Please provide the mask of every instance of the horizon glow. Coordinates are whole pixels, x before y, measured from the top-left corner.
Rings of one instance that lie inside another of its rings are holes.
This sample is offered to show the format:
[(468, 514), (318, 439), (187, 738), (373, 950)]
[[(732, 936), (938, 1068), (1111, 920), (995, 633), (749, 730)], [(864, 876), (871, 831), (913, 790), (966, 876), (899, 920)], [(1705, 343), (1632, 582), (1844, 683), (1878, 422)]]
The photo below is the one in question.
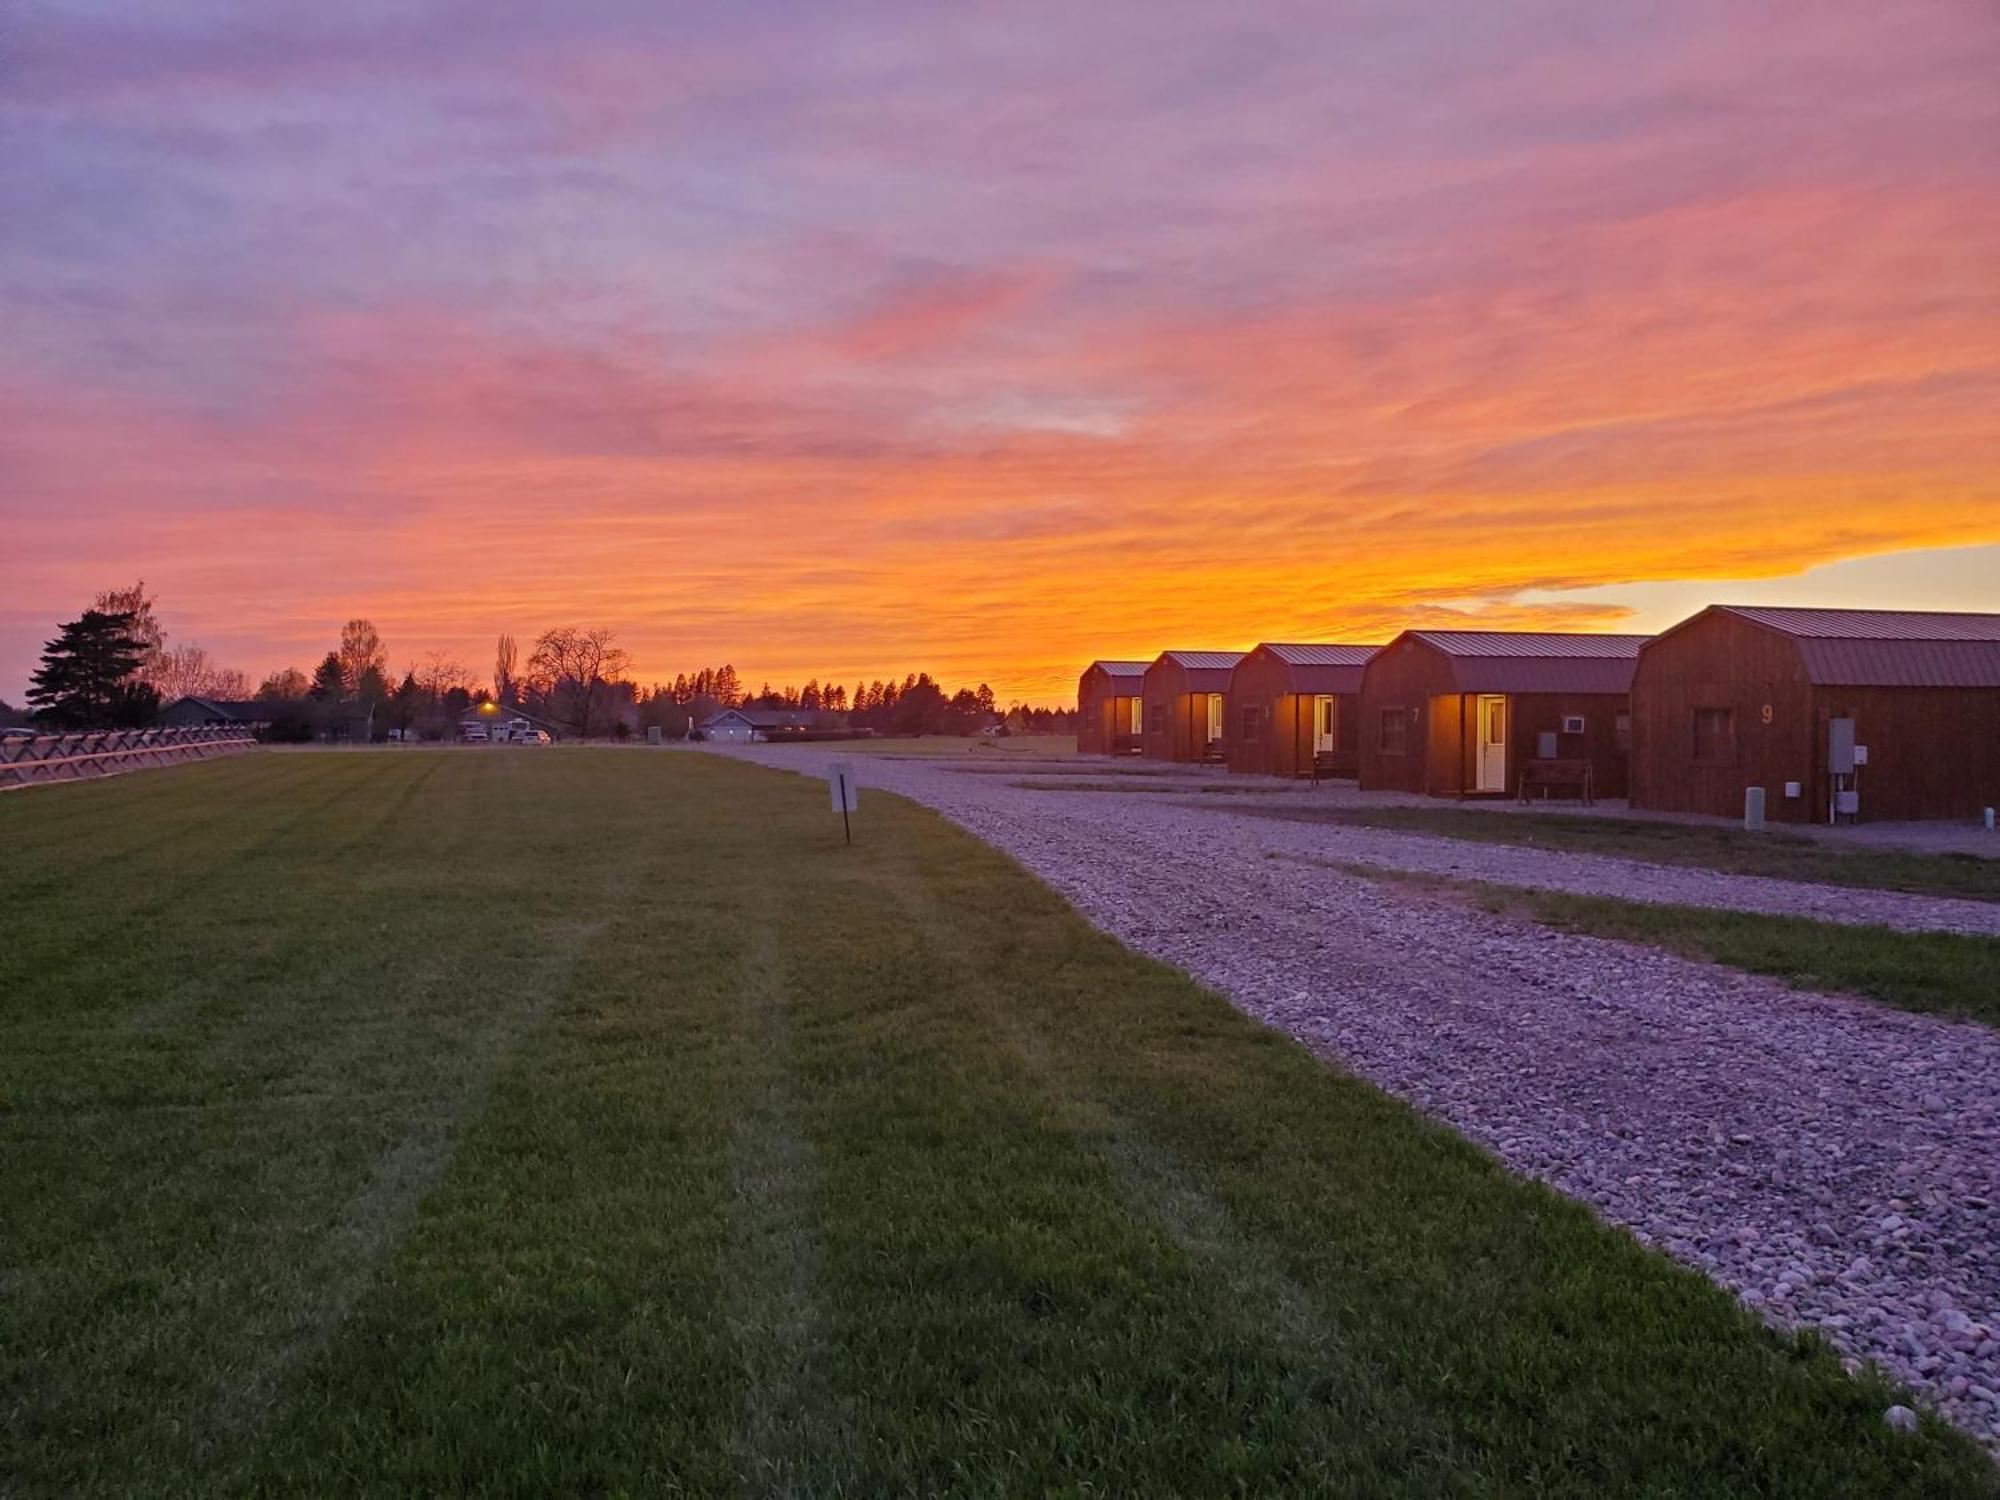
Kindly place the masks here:
[(1712, 599), (2000, 609), (2000, 11), (1984, 0), (1884, 6), (1259, 4), (931, 5), (364, 4), (334, 9), (95, 2), (13, 12), (0, 81), (0, 696), (17, 703), (42, 643), (98, 590), (146, 578), (170, 633), (251, 674), (313, 665), (351, 614), (374, 619), (398, 668), (437, 648), (487, 676), (494, 637), (574, 624), (614, 626), (642, 684), (728, 660), (750, 685), (931, 674), (1011, 699), (1064, 703), (1088, 660), (1273, 640), (1382, 640), (1413, 624), (1655, 630)]

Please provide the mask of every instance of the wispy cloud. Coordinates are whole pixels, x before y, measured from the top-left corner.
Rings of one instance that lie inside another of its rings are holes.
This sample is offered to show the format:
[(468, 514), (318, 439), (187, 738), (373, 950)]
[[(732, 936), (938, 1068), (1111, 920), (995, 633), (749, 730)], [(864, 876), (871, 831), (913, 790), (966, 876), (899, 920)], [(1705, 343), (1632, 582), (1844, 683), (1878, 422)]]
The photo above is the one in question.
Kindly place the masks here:
[(2000, 95), (2000, 15), (1979, 0), (1919, 6), (1294, 5), (672, 6), (596, 0), (254, 11), (202, 4), (26, 10), (0, 66), (0, 524), (0, 694), (16, 690), (48, 625), (103, 585), (143, 572), (166, 596), (170, 625), (259, 669), (305, 660), (348, 613), (370, 612), (401, 652), (446, 645), (479, 662), (493, 633), (588, 617), (620, 624), (644, 672), (729, 656), (756, 678), (931, 666), (1012, 692), (1059, 697), (1082, 659), (1179, 643), (1372, 634), (1446, 617), (1607, 628), (1625, 606), (1590, 591), (1644, 579), (1768, 576), (1843, 557), (2000, 539)]

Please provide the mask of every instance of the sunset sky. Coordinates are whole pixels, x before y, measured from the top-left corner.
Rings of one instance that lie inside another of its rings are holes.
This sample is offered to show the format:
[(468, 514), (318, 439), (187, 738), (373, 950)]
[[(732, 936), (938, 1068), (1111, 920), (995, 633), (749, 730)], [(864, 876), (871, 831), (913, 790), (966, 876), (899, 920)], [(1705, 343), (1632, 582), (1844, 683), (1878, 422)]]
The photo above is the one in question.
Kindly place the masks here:
[(0, 4), (0, 695), (18, 703), (42, 641), (102, 588), (145, 577), (171, 633), (252, 674), (314, 663), (350, 614), (374, 618), (398, 667), (439, 646), (488, 675), (494, 636), (569, 623), (616, 626), (643, 682), (728, 658), (751, 683), (931, 672), (1061, 703), (1088, 659), (1281, 639), (1373, 639), (1449, 618), (1596, 629), (1656, 628), (1713, 596), (2000, 608), (2000, 13), (1993, 0), (1783, 4), (907, 3), (37, 4)]

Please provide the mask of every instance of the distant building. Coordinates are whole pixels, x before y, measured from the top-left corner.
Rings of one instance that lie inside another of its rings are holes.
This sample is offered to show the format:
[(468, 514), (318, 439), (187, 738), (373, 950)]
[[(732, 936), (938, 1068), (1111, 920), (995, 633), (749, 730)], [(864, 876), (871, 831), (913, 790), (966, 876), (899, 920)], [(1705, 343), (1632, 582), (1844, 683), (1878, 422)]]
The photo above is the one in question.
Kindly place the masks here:
[(1764, 789), (1767, 817), (1778, 820), (1974, 818), (2000, 802), (2000, 614), (1714, 605), (1662, 634), (1639, 653), (1633, 688), (1633, 805), (1653, 809), (1732, 816), (1743, 813), (1746, 788)]
[(564, 727), (551, 720), (518, 707), (508, 707), (489, 701), (471, 705), (457, 718), (457, 737), (461, 739), (483, 735), (488, 740), (502, 742), (522, 738), (527, 731), (538, 730), (547, 732), (553, 740), (564, 735)]
[(756, 708), (727, 708), (702, 721), (696, 727), (707, 740), (724, 743), (747, 743), (804, 734), (815, 726), (818, 716), (811, 711)]
[(277, 713), (287, 707), (283, 702), (263, 699), (243, 700), (218, 700), (195, 696), (184, 696), (161, 709), (154, 722), (157, 727), (171, 728), (239, 726), (251, 732), (269, 727)]
[(1080, 675), (1078, 695), (1078, 749), (1085, 753), (1110, 754), (1137, 753), (1144, 734), (1143, 711), (1143, 684), (1148, 662), (1125, 660), (1097, 660)]
[(1242, 652), (1168, 650), (1150, 663), (1141, 682), (1145, 725), (1142, 752), (1149, 759), (1180, 762), (1219, 761), (1223, 755), (1227, 696), (1231, 675), (1242, 658)]

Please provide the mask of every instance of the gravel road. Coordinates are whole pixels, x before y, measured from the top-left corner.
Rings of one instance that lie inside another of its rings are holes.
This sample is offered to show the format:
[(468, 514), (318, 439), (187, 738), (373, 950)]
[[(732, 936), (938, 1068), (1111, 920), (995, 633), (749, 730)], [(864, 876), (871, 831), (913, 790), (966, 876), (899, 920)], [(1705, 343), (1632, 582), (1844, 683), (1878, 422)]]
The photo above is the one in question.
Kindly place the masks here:
[[(1575, 857), (1273, 819), (1161, 795), (1023, 790), (1002, 774), (968, 774), (962, 764), (866, 757), (860, 780), (930, 806), (1025, 864), (1130, 946), (1186, 969), (1251, 1015), (1466, 1133), (1518, 1171), (1539, 1177), (1733, 1290), (1775, 1325), (1817, 1327), (1850, 1357), (1876, 1361), (2000, 1454), (2000, 1032), (1816, 994), (1637, 947), (1548, 930), (1401, 883), (1373, 881), (1305, 860), (1353, 860), (1517, 883), (1553, 885), (1552, 864), (1587, 867)], [(1697, 889), (1701, 904), (1825, 912), (1770, 903), (1810, 887), (1590, 858), (1588, 883), (1558, 887), (1661, 900), (1662, 887)], [(839, 752), (789, 746), (726, 752), (813, 775)], [(1921, 908), (1977, 905), (1891, 896), (1898, 925), (1931, 926)]]

